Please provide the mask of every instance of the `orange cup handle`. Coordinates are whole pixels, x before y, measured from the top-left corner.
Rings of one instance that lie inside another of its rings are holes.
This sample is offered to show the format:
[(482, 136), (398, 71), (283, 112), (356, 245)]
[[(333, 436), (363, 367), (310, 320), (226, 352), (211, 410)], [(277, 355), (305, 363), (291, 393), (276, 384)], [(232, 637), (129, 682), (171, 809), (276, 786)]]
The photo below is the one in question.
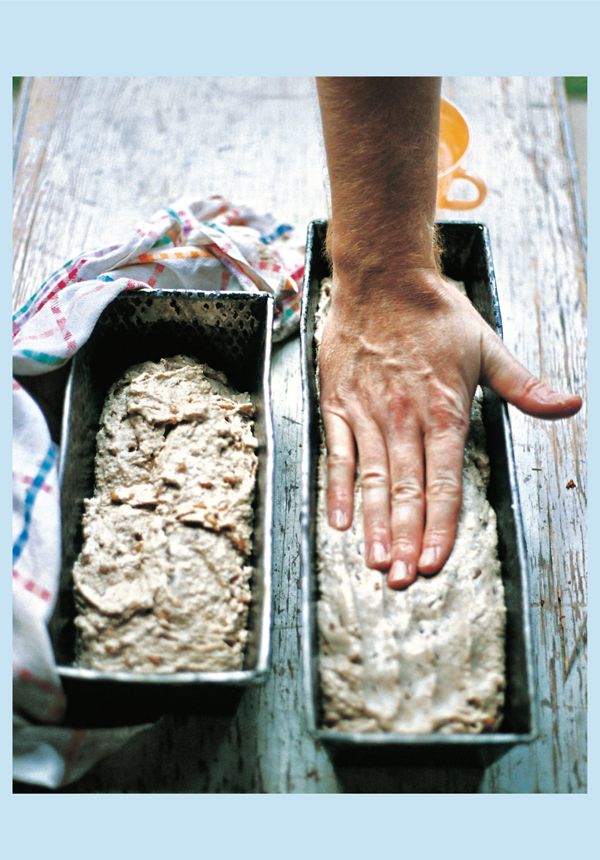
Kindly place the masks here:
[(487, 193), (487, 187), (484, 181), (477, 176), (466, 172), (463, 168), (458, 167), (452, 180), (463, 179), (474, 185), (478, 193), (476, 199), (467, 201), (463, 200), (451, 199), (443, 193), (439, 206), (443, 208), (457, 210), (467, 210), (472, 209), (480, 205), (485, 200)]

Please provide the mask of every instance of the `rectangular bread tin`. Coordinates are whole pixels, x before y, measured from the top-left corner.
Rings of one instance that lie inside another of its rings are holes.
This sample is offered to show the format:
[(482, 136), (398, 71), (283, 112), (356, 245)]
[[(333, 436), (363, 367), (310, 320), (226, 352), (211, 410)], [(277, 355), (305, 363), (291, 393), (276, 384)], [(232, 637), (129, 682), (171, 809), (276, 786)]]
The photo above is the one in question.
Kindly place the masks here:
[[(486, 433), (491, 473), (488, 497), (497, 517), (500, 555), (507, 610), (506, 631), (506, 698), (502, 723), (497, 732), (481, 734), (429, 734), (353, 733), (330, 730), (321, 726), (318, 628), (316, 614), (318, 595), (316, 547), (317, 474), (319, 446), (319, 407), (315, 381), (316, 367), (314, 340), (315, 317), (321, 280), (331, 273), (324, 251), (327, 222), (315, 221), (309, 225), (301, 326), (304, 410), (303, 451), (302, 581), (303, 587), (303, 651), (306, 705), (310, 730), (340, 758), (368, 762), (396, 760), (410, 762), (484, 764), (494, 759), (516, 744), (531, 741), (536, 735), (527, 568), (514, 455), (507, 407), (492, 390), (484, 390), (483, 419)], [(442, 263), (444, 275), (464, 283), (470, 300), (495, 331), (503, 334), (488, 232), (482, 224), (462, 222), (441, 222), (440, 226), (443, 251)]]
[[(74, 357), (65, 396), (60, 467), (62, 535), (62, 563), (60, 592), (51, 627), (58, 671), (66, 691), (71, 722), (90, 725), (133, 723), (157, 716), (164, 711), (185, 709), (228, 710), (244, 686), (264, 681), (269, 666), (271, 615), (271, 557), (273, 442), (270, 390), (270, 369), (273, 299), (263, 294), (144, 290), (121, 294), (104, 311), (88, 341)], [(231, 671), (159, 673), (105, 672), (73, 666), (75, 650), (74, 601), (71, 570), (82, 545), (83, 500), (93, 494), (96, 436), (101, 410), (110, 385), (132, 364), (179, 354), (187, 354), (225, 372), (234, 387), (250, 393), (255, 406), (255, 434), (259, 442), (255, 513), (252, 592), (249, 621), (250, 632), (243, 669)]]

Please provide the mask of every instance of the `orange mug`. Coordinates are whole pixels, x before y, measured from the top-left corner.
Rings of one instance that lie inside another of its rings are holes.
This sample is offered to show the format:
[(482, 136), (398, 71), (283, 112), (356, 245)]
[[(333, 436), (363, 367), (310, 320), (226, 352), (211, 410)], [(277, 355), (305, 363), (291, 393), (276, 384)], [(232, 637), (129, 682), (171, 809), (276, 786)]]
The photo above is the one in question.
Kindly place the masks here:
[[(467, 172), (462, 165), (470, 144), (470, 132), (467, 120), (458, 108), (451, 102), (446, 99), (441, 99), (440, 116), (440, 129), (438, 155), (438, 171), (437, 208), (445, 209), (464, 210), (472, 209), (480, 205), (486, 197), (487, 189), (484, 181), (475, 175)], [(451, 186), (456, 179), (463, 179), (474, 185), (477, 191), (477, 197), (473, 200), (460, 200), (448, 198)]]

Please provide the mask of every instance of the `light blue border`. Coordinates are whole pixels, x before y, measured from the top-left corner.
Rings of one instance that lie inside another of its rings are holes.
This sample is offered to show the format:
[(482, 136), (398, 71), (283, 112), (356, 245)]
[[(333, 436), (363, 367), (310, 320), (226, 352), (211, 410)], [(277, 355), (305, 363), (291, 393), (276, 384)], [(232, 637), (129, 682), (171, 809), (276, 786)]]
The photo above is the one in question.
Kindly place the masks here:
[(581, 66), (592, 61), (595, 52), (590, 29), (577, 23), (581, 15), (588, 20), (597, 13), (592, 3), (543, 3), (533, 0), (528, 3), (496, 2), (453, 3), (449, 2), (322, 2), (316, 10), (314, 2), (173, 2), (73, 3), (23, 2), (1, 3), (4, 24), (10, 15), (14, 23), (6, 28), (3, 64), (13, 74), (46, 75), (185, 75), (189, 74), (256, 75), (359, 74), (515, 74), (558, 75), (585, 71)]
[[(599, 150), (598, 107), (598, 8), (592, 3), (325, 3), (170, 3), (19, 3), (0, 3), (4, 31), (0, 55), (3, 200), (11, 200), (11, 94), (8, 76), (17, 75), (349, 74), (544, 75), (589, 75), (590, 156), (589, 187), (600, 188), (596, 154)], [(527, 857), (586, 857), (597, 822), (590, 805), (596, 794), (596, 731), (590, 737), (590, 794), (586, 796), (295, 796), (246, 796), (150, 795), (125, 798), (111, 795), (8, 796), (10, 729), (5, 703), (2, 737), (3, 819), (9, 821), (14, 848), (9, 855), (21, 858), (101, 858), (199, 856), (223, 858), (324, 856), (326, 852), (335, 857), (401, 856), (474, 858), (484, 852), (486, 858)], [(597, 199), (589, 195), (591, 333), (597, 325)], [(594, 399), (600, 365), (597, 341), (590, 337), (590, 417), (592, 432), (598, 427)], [(600, 522), (597, 502), (599, 481), (598, 456), (590, 445), (590, 522)], [(10, 635), (8, 577), (3, 577), (3, 656), (10, 652)], [(594, 670), (590, 708), (592, 726), (596, 715), (597, 650), (592, 622), (590, 638)], [(2, 258), (5, 286), (0, 295), (8, 318), (10, 302), (10, 261), (6, 253)], [(10, 247), (10, 205), (2, 207), (3, 248)], [(595, 573), (599, 539), (590, 529), (590, 572)], [(11, 680), (6, 659), (2, 661), (2, 693), (8, 693)], [(5, 487), (9, 487), (6, 444), (1, 462)], [(2, 433), (9, 435), (8, 415), (2, 410)], [(8, 509), (1, 521), (8, 532)], [(591, 576), (592, 601), (598, 590)]]

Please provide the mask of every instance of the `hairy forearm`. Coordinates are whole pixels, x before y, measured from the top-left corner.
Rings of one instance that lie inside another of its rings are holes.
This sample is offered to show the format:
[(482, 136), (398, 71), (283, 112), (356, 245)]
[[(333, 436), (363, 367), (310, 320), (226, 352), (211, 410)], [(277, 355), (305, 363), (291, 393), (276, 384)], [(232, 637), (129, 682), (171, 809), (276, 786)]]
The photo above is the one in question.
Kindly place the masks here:
[[(318, 78), (317, 83), (330, 181), (332, 210), (328, 245), (335, 267), (340, 274), (350, 270), (368, 275), (399, 264), (404, 268), (435, 266), (435, 243), (434, 226), (436, 195), (440, 84), (440, 78)], [(382, 258), (382, 247), (385, 243), (386, 253)]]

